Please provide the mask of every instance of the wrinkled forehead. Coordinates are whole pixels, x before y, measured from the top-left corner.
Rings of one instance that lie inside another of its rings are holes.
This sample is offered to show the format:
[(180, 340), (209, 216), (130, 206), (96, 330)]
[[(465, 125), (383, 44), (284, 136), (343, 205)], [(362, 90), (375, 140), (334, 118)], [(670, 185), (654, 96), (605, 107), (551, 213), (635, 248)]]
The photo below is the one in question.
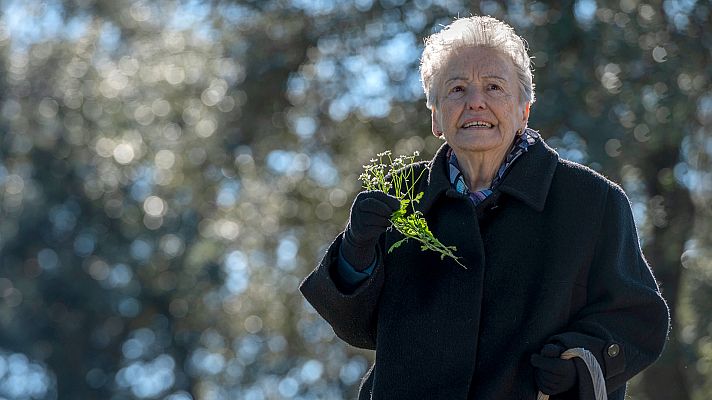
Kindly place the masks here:
[(454, 49), (443, 63), (439, 71), (439, 83), (443, 83), (454, 78), (465, 78), (468, 80), (481, 79), (485, 77), (498, 77), (508, 82), (517, 80), (512, 60), (506, 55), (492, 48), (480, 47), (468, 47), (470, 48)]

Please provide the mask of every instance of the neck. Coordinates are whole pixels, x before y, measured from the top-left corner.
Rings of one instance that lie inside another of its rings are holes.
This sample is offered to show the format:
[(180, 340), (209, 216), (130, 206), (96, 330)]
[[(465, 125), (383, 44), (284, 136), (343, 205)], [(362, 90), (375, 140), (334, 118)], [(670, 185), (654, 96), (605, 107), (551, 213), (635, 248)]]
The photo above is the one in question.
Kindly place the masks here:
[(498, 170), (510, 149), (510, 147), (505, 147), (504, 151), (488, 152), (472, 152), (454, 150), (461, 170), (470, 191), (475, 191), (489, 188)]

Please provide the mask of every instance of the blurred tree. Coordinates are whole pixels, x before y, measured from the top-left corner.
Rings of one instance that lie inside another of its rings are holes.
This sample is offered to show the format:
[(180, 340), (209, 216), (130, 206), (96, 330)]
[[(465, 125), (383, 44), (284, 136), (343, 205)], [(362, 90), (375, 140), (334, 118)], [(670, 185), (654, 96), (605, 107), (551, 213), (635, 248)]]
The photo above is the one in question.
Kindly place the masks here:
[(712, 183), (709, 160), (712, 113), (710, 5), (703, 2), (618, 0), (541, 3), (438, 0), (406, 0), (116, 1), (23, 2), (10, 0), (3, 3), (0, 32), (0, 396), (12, 398), (115, 398), (215, 399), (352, 398), (373, 354), (346, 346), (302, 299), (296, 287), (344, 224), (363, 163), (387, 147), (400, 154), (419, 150), (429, 157), (440, 144), (431, 134), (417, 71), (422, 39), (458, 14), (483, 13), (509, 20), (529, 42), (535, 57), (537, 96), (530, 121), (564, 157), (588, 164), (622, 183), (631, 197), (646, 251), (671, 305), (675, 325), (664, 357), (632, 385), (633, 398), (705, 398), (712, 390), (711, 290), (712, 257), (709, 248)]

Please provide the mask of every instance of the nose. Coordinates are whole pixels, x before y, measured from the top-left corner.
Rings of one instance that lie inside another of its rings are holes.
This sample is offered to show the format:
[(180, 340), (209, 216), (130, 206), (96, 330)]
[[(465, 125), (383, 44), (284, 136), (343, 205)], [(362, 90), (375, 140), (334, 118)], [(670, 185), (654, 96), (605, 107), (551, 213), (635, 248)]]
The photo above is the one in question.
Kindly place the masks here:
[(467, 92), (466, 101), (466, 105), (468, 109), (475, 110), (479, 110), (486, 109), (485, 97), (481, 90), (472, 88)]

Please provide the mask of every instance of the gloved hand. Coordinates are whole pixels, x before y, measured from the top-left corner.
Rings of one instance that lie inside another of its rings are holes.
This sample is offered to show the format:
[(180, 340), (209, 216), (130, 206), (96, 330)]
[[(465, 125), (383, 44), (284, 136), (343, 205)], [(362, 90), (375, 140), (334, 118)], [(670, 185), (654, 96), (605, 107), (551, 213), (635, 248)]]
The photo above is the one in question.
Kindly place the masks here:
[(357, 195), (352, 206), (349, 223), (344, 235), (340, 250), (344, 259), (356, 269), (360, 271), (367, 268), (374, 260), (376, 253), (376, 245), (379, 237), (391, 224), (388, 218), (401, 207), (398, 199), (381, 191), (363, 191)]
[(549, 395), (556, 395), (567, 391), (574, 387), (577, 382), (577, 370), (573, 359), (566, 360), (559, 358), (561, 354), (565, 349), (559, 345), (553, 344), (546, 344), (542, 349), (540, 354), (532, 354), (530, 362), (536, 368), (535, 377), (538, 388), (543, 393)]

